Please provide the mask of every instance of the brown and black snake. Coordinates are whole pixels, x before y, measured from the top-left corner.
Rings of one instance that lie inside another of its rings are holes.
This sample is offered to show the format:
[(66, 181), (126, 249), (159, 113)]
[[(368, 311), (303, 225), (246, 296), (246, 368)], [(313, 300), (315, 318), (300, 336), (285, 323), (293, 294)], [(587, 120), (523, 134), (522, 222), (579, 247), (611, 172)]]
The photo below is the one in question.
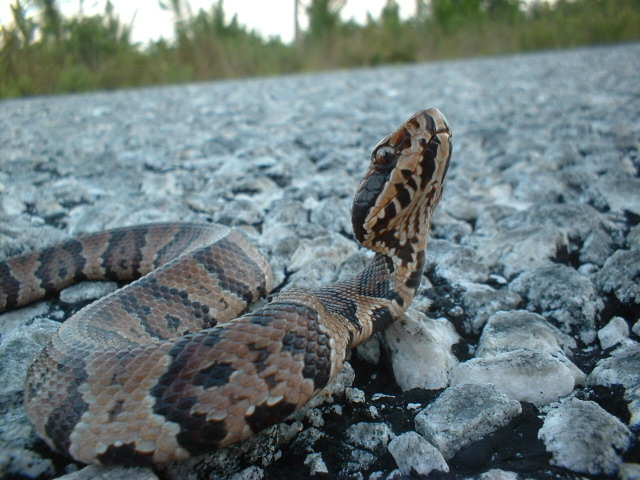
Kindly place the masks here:
[(264, 307), (239, 317), (246, 306), (272, 290), (272, 276), (266, 260), (241, 234), (216, 224), (155, 224), (122, 228), (80, 237), (46, 249), (0, 261), (0, 311), (16, 308), (40, 299), (80, 280), (136, 281), (82, 309), (63, 323), (29, 367), (24, 388), (24, 409), (39, 434), (51, 447), (81, 462), (99, 464), (151, 464), (181, 459), (240, 441), (281, 420), (306, 403), (340, 371), (348, 351), (401, 316), (409, 306), (420, 283), (432, 213), (440, 200), (451, 154), (451, 131), (443, 115), (436, 108), (418, 112), (374, 148), (369, 166), (355, 194), (351, 218), (356, 239), (375, 253), (368, 265), (353, 278), (310, 290), (286, 289)]

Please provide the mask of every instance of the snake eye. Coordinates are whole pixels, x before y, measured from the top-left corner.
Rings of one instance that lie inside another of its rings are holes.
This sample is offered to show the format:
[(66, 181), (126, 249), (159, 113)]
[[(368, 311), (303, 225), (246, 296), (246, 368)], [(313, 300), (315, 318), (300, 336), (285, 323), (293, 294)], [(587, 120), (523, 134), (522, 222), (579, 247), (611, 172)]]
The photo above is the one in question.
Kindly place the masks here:
[(392, 165), (396, 158), (396, 151), (393, 147), (387, 146), (383, 146), (376, 150), (373, 154), (373, 160), (377, 166), (384, 167), (388, 167)]

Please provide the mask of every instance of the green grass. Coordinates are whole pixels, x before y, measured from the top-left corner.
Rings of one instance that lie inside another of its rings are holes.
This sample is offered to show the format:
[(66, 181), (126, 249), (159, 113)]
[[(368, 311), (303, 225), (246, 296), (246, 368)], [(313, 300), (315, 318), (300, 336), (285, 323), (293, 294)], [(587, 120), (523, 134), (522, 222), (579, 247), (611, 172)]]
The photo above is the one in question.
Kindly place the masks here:
[[(310, 27), (295, 44), (284, 44), (277, 40), (266, 40), (240, 26), (235, 18), (226, 21), (221, 2), (208, 11), (201, 11), (176, 26), (176, 41), (161, 40), (141, 49), (130, 40), (130, 26), (120, 22), (108, 1), (103, 14), (80, 18), (61, 18), (55, 0), (37, 0), (41, 11), (29, 17), (19, 0), (13, 0), (13, 24), (0, 26), (0, 98), (196, 81), (225, 78), (273, 75), (285, 73), (468, 57), (609, 43), (636, 41), (640, 39), (640, 0), (559, 0), (552, 4), (539, 0), (525, 9), (520, 0), (432, 0), (430, 9), (423, 7), (414, 18), (404, 20), (399, 17), (397, 5), (389, 2), (378, 19), (369, 18), (365, 25), (341, 22), (336, 0), (312, 0), (309, 9)], [(173, 7), (184, 9), (184, 0), (172, 0)]]

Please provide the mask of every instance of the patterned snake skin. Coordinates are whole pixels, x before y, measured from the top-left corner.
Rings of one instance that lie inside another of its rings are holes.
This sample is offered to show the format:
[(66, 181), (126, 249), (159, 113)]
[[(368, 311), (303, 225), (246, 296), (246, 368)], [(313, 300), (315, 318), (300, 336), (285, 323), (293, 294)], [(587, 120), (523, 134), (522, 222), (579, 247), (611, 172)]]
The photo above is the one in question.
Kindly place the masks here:
[(410, 304), (421, 279), (428, 232), (433, 211), (440, 199), (451, 154), (451, 132), (441, 112), (432, 109), (418, 112), (376, 146), (369, 166), (355, 194), (352, 219), (356, 239), (376, 253), (368, 265), (352, 279), (311, 290), (287, 289), (261, 309), (236, 317), (247, 305), (272, 290), (272, 276), (267, 262), (243, 236), (221, 225), (157, 224), (112, 230), (74, 239), (53, 247), (0, 261), (0, 311), (16, 308), (42, 298), (82, 279), (138, 280), (92, 304), (65, 321), (30, 366), (25, 383), (24, 408), (40, 436), (55, 449), (88, 464), (150, 464), (181, 459), (248, 438), (256, 432), (279, 421), (308, 401), (340, 371), (348, 351), (402, 315)]

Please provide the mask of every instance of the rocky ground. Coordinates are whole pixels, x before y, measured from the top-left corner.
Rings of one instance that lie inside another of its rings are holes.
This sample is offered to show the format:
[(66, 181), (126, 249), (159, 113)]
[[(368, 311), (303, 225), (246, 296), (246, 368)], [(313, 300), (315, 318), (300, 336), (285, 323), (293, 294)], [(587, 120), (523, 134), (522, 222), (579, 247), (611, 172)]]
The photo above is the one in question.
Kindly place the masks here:
[(22, 383), (27, 365), (62, 320), (92, 299), (116, 288), (113, 284), (83, 284), (65, 290), (59, 298), (0, 315), (0, 478), (245, 479), (331, 478), (376, 480), (411, 478), (500, 480), (640, 478), (640, 156), (640, 44), (498, 58), (68, 96), (5, 101), (0, 106), (0, 254), (9, 255), (36, 248), (73, 235), (117, 226), (167, 220), (214, 221), (237, 227), (253, 239), (270, 258), (279, 287), (323, 285), (356, 271), (369, 257), (353, 240), (349, 212), (352, 193), (377, 141), (415, 111), (432, 105), (444, 111), (454, 131), (454, 153), (444, 197), (434, 222), (422, 288), (407, 316), (357, 350), (334, 386), (312, 406), (246, 444), (156, 469), (99, 469), (75, 464), (49, 450), (34, 434), (21, 409)]

